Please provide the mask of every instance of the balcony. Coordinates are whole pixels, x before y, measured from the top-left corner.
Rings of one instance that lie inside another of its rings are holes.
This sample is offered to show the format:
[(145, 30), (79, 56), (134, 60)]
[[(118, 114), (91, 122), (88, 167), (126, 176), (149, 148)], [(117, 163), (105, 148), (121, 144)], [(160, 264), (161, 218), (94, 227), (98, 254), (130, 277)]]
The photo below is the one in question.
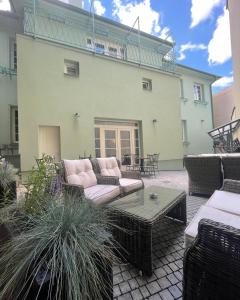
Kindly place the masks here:
[(52, 3), (41, 1), (36, 1), (36, 7), (33, 7), (32, 3), (28, 1), (24, 6), (24, 33), (28, 35), (88, 51), (97, 54), (145, 66), (154, 68), (168, 72), (175, 72), (175, 58), (173, 44), (151, 36), (107, 19), (89, 13), (80, 9), (70, 9), (67, 5)]

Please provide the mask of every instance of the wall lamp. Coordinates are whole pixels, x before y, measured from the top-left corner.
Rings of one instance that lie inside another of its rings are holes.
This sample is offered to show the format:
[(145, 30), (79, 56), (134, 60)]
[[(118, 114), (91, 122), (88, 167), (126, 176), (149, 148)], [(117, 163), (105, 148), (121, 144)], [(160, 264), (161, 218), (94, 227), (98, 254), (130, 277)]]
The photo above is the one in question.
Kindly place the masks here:
[(78, 113), (74, 113), (73, 116), (74, 119), (76, 119), (80, 118), (80, 114)]
[(154, 125), (157, 121), (157, 119), (154, 119), (152, 121)]

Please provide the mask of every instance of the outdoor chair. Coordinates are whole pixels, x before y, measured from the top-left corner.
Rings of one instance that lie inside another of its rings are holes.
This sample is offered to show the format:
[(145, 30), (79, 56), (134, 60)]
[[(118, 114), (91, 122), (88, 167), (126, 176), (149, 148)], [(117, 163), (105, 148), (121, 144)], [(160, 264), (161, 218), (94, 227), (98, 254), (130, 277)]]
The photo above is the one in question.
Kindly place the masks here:
[(222, 156), (222, 161), (224, 176), (224, 178), (236, 180), (240, 180), (240, 154), (229, 154), (231, 155), (226, 155)]
[(198, 155), (194, 156), (190, 155), (185, 157), (184, 158), (184, 165), (188, 173), (189, 185), (189, 194), (199, 194), (209, 196), (217, 189), (220, 189), (222, 185), (223, 179), (221, 160), (220, 156), (210, 155)]
[(140, 172), (134, 171), (122, 171), (121, 168), (120, 162), (114, 157), (110, 157), (108, 158), (97, 158), (93, 160), (92, 161), (93, 168), (96, 174), (98, 174), (102, 176), (107, 176), (115, 178), (118, 180), (123, 194), (127, 194), (143, 188), (144, 186), (143, 182), (141, 178)]
[(183, 268), (183, 300), (189, 300), (240, 300), (240, 230), (233, 227), (224, 225), (224, 224), (206, 219), (202, 219), (199, 224), (197, 237), (194, 243), (185, 252)]
[(120, 195), (120, 191), (119, 182), (116, 178), (109, 176), (100, 176), (95, 174), (93, 170), (92, 165), (89, 159), (84, 159), (80, 160), (63, 160), (64, 176), (65, 181), (63, 185), (64, 190), (71, 193), (78, 193), (79, 196), (84, 195), (88, 199), (92, 201), (96, 204), (104, 204), (109, 202), (115, 199)]

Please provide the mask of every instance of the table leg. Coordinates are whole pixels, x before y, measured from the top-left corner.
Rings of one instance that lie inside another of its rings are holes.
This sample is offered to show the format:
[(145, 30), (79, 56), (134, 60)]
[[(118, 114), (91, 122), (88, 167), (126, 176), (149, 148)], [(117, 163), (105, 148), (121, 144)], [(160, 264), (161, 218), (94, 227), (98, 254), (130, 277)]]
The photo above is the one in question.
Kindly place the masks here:
[(186, 225), (187, 221), (186, 204), (186, 194), (182, 199), (172, 210), (168, 212), (167, 216), (171, 217), (172, 218), (176, 219), (182, 222)]

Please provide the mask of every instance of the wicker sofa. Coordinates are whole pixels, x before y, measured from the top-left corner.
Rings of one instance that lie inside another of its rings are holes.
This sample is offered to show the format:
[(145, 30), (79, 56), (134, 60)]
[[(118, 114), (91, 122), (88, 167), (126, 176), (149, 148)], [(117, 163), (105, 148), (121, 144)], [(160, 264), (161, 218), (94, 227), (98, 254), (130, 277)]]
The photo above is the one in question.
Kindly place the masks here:
[(84, 195), (88, 199), (92, 201), (96, 204), (103, 204), (107, 203), (120, 196), (121, 190), (119, 185), (119, 181), (116, 177), (104, 176), (96, 175), (93, 170), (92, 165), (89, 159), (83, 159), (79, 160), (62, 160), (63, 172), (62, 176), (63, 178), (63, 186), (64, 190), (73, 194)]
[(216, 222), (220, 222), (226, 225), (234, 227), (240, 229), (240, 181), (235, 180), (225, 179), (223, 186), (221, 190), (216, 190), (207, 202), (207, 203), (200, 208), (188, 226), (185, 231), (185, 242), (186, 248), (192, 244), (198, 233), (198, 225), (201, 219), (209, 219)]
[(116, 178), (114, 179), (119, 180), (119, 184), (121, 189), (122, 196), (136, 191), (140, 189), (144, 188), (144, 184), (141, 178), (141, 176), (140, 172), (136, 171), (122, 171), (121, 168), (120, 162), (114, 157), (110, 157), (108, 158), (97, 158), (93, 160), (92, 159), (92, 163), (95, 174), (102, 176), (106, 176)]

